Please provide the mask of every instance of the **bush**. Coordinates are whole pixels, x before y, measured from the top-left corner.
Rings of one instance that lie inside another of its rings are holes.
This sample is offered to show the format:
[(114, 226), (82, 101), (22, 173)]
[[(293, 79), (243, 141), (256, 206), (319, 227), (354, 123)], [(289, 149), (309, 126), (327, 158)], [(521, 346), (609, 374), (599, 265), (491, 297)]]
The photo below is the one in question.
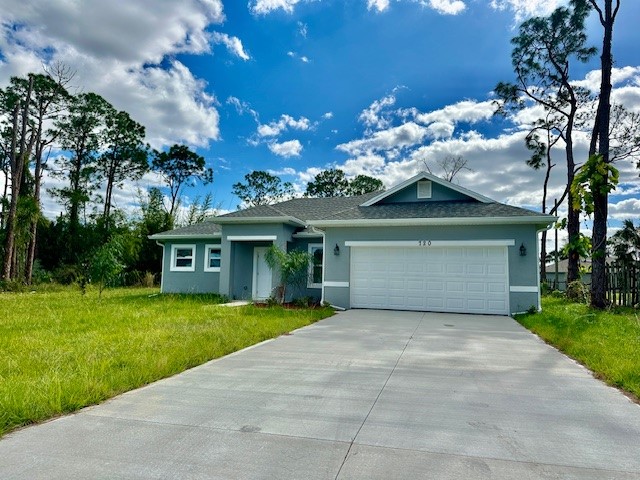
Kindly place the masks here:
[(155, 286), (156, 284), (155, 274), (152, 272), (147, 271), (144, 274), (141, 278), (140, 283), (141, 286), (151, 288)]
[(588, 287), (580, 280), (576, 280), (569, 283), (565, 292), (566, 298), (575, 302), (582, 303), (588, 303), (590, 298), (589, 291)]
[(77, 282), (81, 278), (82, 274), (80, 267), (75, 265), (64, 265), (54, 270), (52, 275), (54, 281), (63, 285), (70, 285)]

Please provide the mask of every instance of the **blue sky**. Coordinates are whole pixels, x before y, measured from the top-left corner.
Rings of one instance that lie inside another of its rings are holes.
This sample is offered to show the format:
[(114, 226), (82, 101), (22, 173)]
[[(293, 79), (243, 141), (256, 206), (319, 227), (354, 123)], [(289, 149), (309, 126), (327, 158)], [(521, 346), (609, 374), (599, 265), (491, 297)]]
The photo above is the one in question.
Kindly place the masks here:
[[(474, 172), (465, 172), (456, 179), (461, 185), (508, 204), (540, 208), (542, 174), (526, 167), (523, 134), (535, 111), (503, 120), (492, 116), (491, 93), (497, 82), (511, 80), (510, 42), (520, 21), (532, 15), (544, 15), (563, 2), (559, 0), (255, 0), (250, 1), (186, 0), (179, 2), (87, 0), (74, 5), (62, 0), (34, 1), (0, 0), (0, 83), (5, 85), (10, 76), (41, 70), (43, 64), (60, 61), (74, 67), (76, 89), (95, 91), (145, 125), (150, 141), (157, 149), (182, 141), (197, 149), (216, 173), (213, 185), (185, 190), (186, 202), (211, 190), (222, 210), (234, 210), (240, 201), (231, 195), (231, 186), (252, 170), (269, 170), (294, 183), (300, 192), (319, 170), (337, 166), (352, 176), (361, 173), (381, 178), (388, 187), (423, 169), (425, 162), (437, 171), (436, 162), (449, 155), (463, 155)], [(615, 99), (632, 110), (640, 111), (640, 60), (637, 49), (640, 2), (624, 0), (614, 36), (616, 66)], [(638, 173), (631, 161), (621, 167), (623, 184), (611, 201), (611, 229), (623, 218), (640, 218)], [(136, 188), (157, 185), (158, 179), (151, 174), (137, 184), (126, 184), (116, 198), (121, 208), (134, 209)], [(598, 59), (574, 69), (572, 77), (586, 85), (597, 86)], [(565, 174), (558, 151), (550, 197), (560, 194)], [(592, 17), (589, 22), (590, 42), (600, 45), (600, 27)], [(61, 208), (46, 198), (44, 209), (52, 217)], [(584, 155), (587, 136), (578, 138), (578, 155)], [(47, 178), (49, 187), (57, 180)]]

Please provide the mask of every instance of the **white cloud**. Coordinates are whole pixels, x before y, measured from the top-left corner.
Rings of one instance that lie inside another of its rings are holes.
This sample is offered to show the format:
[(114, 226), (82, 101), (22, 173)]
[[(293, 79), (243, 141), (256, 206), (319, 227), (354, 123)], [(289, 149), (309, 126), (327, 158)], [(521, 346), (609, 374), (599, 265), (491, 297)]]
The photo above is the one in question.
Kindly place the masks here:
[(307, 56), (303, 55), (298, 55), (298, 53), (294, 51), (288, 51), (287, 54), (289, 57), (294, 58), (299, 58), (300, 61), (304, 63), (308, 63), (311, 61), (310, 60)]
[(249, 103), (242, 101), (238, 98), (233, 96), (229, 96), (226, 101), (227, 104), (234, 106), (236, 110), (239, 115), (243, 115), (245, 113), (249, 113), (254, 119), (259, 124), (259, 117), (258, 112), (251, 108)]
[(491, 0), (490, 6), (497, 10), (511, 9), (514, 13), (516, 22), (519, 22), (526, 18), (534, 16), (548, 16), (553, 10), (559, 6), (561, 2), (558, 0)]
[[(464, 2), (460, 0), (428, 0), (428, 6), (429, 6), (438, 12), (442, 14), (452, 15), (456, 15), (460, 13), (465, 10), (466, 6)], [(424, 0), (419, 3), (426, 4)]]
[(206, 92), (207, 83), (196, 78), (179, 60), (160, 67), (162, 61), (179, 53), (202, 54), (210, 52), (208, 25), (221, 23), (224, 19), (222, 2), (218, 0), (186, 0), (179, 2), (156, 2), (152, 0), (129, 2), (124, 0), (68, 2), (64, 0), (53, 0), (38, 3), (38, 8), (27, 8), (21, 0), (5, 0), (0, 15), (0, 53), (0, 84), (5, 84), (11, 76), (41, 71), (42, 66), (59, 62), (76, 72), (72, 86), (84, 91), (94, 91), (103, 96), (117, 108), (125, 110), (146, 127), (148, 140), (157, 148), (174, 142), (185, 142), (195, 145), (206, 145), (210, 140), (219, 138), (219, 119), (214, 97)]
[(465, 100), (428, 113), (419, 113), (415, 115), (415, 120), (420, 123), (427, 124), (434, 122), (455, 123), (462, 122), (475, 123), (481, 121), (490, 119), (493, 115), (496, 109), (495, 105), (490, 101), (478, 102), (474, 100)]
[(280, 135), (281, 133), (289, 128), (296, 130), (300, 130), (304, 131), (310, 129), (310, 120), (302, 116), (297, 120), (290, 116), (285, 114), (284, 113), (278, 121), (273, 121), (268, 124), (260, 124), (257, 130), (259, 137), (272, 137)]
[(250, 6), (250, 10), (255, 14), (267, 14), (280, 9), (288, 13), (292, 13), (294, 8), (299, 2), (301, 0), (255, 0), (249, 4)]
[(374, 9), (378, 11), (378, 12), (382, 12), (388, 9), (389, 7), (389, 0), (367, 0), (367, 9), (370, 10)]
[(273, 143), (269, 144), (269, 149), (275, 154), (286, 158), (294, 156), (299, 156), (303, 149), (303, 148), (299, 140), (295, 139), (293, 140), (287, 141), (280, 143)]
[(400, 149), (413, 146), (419, 144), (430, 134), (428, 129), (413, 122), (408, 122), (402, 125), (375, 132), (369, 137), (363, 139), (351, 141), (337, 146), (337, 149), (348, 153), (352, 155), (358, 155), (375, 151), (394, 149)]
[(230, 52), (234, 55), (246, 61), (250, 59), (250, 56), (245, 52), (244, 48), (240, 39), (234, 36), (230, 36), (224, 33), (217, 32), (213, 32), (212, 37), (214, 43), (221, 44), (225, 45)]
[(308, 26), (305, 22), (298, 21), (297, 23), (299, 35), (306, 39), (308, 34)]
[(310, 62), (309, 58), (305, 56), (301, 56), (300, 59), (303, 63), (308, 63)]
[(322, 117), (323, 119), (328, 120), (332, 118), (333, 118), (334, 115), (333, 112), (327, 112), (322, 115)]
[(382, 113), (385, 109), (394, 105), (396, 101), (396, 98), (394, 94), (390, 94), (378, 100), (376, 100), (368, 107), (362, 111), (359, 117), (359, 121), (363, 123), (365, 126), (377, 129), (383, 129), (388, 127), (390, 123), (389, 119), (385, 117)]
[(616, 203), (609, 203), (609, 218), (620, 220), (631, 218), (635, 219), (640, 218), (640, 199), (634, 198), (622, 200)]

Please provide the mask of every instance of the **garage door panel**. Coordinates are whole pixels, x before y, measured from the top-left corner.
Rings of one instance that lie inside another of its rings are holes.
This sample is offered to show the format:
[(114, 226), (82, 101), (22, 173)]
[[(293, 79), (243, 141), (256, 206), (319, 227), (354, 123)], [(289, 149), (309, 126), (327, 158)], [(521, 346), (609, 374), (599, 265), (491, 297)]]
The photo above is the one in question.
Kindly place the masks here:
[(506, 247), (454, 247), (406, 248), (390, 247), (381, 248), (371, 247), (351, 247), (351, 305), (356, 308), (376, 308), (505, 314), (508, 313), (508, 273)]

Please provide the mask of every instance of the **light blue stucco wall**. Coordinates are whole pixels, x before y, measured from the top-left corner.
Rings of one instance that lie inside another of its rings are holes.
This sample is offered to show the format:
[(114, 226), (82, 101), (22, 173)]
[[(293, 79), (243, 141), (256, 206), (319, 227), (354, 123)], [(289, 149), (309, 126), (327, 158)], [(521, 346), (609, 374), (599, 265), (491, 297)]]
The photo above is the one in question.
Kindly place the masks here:
[[(288, 247), (288, 251), (299, 250), (304, 252), (308, 252), (308, 248), (309, 244), (317, 244), (322, 245), (323, 241), (323, 237), (318, 237), (316, 238), (303, 238), (295, 239), (289, 243)], [(319, 301), (321, 297), (322, 289), (320, 288), (305, 288), (300, 291), (296, 292), (290, 292), (297, 297), (304, 297), (304, 296), (313, 298)], [(326, 256), (326, 251), (322, 254)]]
[(419, 199), (417, 195), (417, 183), (414, 183), (382, 200), (379, 204), (397, 203), (416, 202), (442, 201), (463, 200), (471, 200), (468, 196), (434, 182), (432, 182), (432, 194), (430, 199)]
[[(350, 248), (345, 245), (346, 241), (385, 241), (403, 240), (408, 241), (429, 240), (514, 240), (514, 246), (508, 248), (509, 278), (510, 286), (522, 286), (539, 288), (538, 281), (537, 234), (535, 225), (483, 225), (479, 226), (422, 226), (400, 227), (365, 227), (325, 228), (325, 241), (327, 246), (340, 245), (340, 256), (325, 255), (325, 282), (350, 282)], [(539, 307), (538, 293), (534, 292), (519, 293), (510, 292), (510, 312), (526, 311), (532, 306)], [(324, 287), (324, 299), (331, 304), (346, 308), (350, 307), (350, 292), (348, 287)], [(527, 256), (520, 256), (519, 248), (522, 243), (527, 249)]]
[[(190, 240), (165, 242), (163, 259), (162, 278), (161, 284), (163, 293), (219, 293), (220, 272), (204, 272), (205, 252), (205, 245), (221, 243), (219, 239), (211, 240)], [(171, 271), (171, 253), (172, 245), (178, 245), (181, 244), (196, 244), (195, 263), (195, 271), (191, 272), (175, 271)]]

